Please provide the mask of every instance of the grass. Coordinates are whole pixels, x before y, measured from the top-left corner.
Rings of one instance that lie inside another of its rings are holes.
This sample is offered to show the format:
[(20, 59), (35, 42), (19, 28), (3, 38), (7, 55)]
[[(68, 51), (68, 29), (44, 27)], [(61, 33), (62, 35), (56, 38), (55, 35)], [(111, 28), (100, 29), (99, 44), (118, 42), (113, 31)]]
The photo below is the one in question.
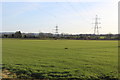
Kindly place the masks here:
[(117, 65), (118, 67), (118, 43), (117, 41), (113, 41), (99, 40), (98, 41), (94, 40), (32, 40), (12, 39), (3, 39), (2, 43), (3, 47), (3, 69), (6, 69), (16, 74), (17, 75), (16, 78), (37, 78), (35, 79), (44, 78), (69, 78), (77, 78), (86, 80), (88, 79), (92, 80), (96, 79), (100, 80), (102, 79), (107, 80), (114, 79), (112, 80), (117, 80), (118, 78)]

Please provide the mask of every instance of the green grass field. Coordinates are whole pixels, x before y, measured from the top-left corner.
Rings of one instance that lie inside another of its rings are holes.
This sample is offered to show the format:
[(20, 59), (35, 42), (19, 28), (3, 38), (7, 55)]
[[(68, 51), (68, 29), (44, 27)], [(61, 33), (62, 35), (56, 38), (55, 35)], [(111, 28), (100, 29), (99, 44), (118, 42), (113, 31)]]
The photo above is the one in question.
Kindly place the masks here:
[(76, 78), (87, 80), (87, 79), (92, 80), (117, 80), (118, 78), (118, 71), (117, 73), (118, 67), (118, 41), (114, 41), (98, 40), (99, 41), (93, 40), (32, 40), (12, 39), (3, 39), (2, 43), (3, 47), (3, 69), (6, 69), (10, 71), (11, 72), (15, 73), (17, 78), (38, 78), (36, 79), (43, 78)]

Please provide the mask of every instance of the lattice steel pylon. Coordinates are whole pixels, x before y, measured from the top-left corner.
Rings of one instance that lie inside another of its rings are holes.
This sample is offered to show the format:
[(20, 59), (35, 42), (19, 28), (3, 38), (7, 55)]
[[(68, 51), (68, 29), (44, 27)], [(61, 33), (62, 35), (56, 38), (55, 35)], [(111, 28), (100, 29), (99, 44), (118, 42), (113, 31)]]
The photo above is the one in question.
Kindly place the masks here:
[(59, 31), (57, 24), (55, 28), (55, 33), (58, 34), (58, 29)]
[(95, 23), (94, 29), (94, 33), (95, 35), (99, 35), (99, 28), (101, 27), (97, 26), (102, 23), (98, 22), (98, 18), (99, 20), (100, 18), (99, 19), (97, 14), (95, 18), (95, 22), (94, 25)]

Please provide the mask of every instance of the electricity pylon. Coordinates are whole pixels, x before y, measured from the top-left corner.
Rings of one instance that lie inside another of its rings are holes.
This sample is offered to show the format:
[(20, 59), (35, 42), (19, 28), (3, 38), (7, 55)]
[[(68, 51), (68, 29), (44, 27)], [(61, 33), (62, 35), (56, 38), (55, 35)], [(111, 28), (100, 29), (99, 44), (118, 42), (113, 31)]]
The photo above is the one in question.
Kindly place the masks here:
[(98, 19), (101, 19), (97, 17), (99, 16), (96, 15), (95, 21), (94, 25), (95, 23), (94, 30), (94, 34), (99, 35), (99, 28), (101, 27), (97, 26), (102, 23), (98, 22)]

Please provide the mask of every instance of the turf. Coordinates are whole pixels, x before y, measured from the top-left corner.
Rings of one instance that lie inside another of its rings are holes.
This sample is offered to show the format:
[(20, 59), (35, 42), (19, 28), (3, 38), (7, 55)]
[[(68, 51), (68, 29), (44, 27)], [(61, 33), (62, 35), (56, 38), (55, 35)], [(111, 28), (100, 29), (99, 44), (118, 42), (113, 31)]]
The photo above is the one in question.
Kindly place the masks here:
[(13, 39), (4, 39), (2, 40), (3, 60), (3, 69), (7, 69), (15, 74), (16, 72), (17, 78), (38, 78), (36, 79), (43, 78), (77, 78), (86, 80), (88, 79), (93, 80), (100, 79), (111, 80), (109, 79), (117, 80), (118, 78), (118, 71), (117, 73), (118, 65), (118, 41), (97, 40), (31, 40)]

